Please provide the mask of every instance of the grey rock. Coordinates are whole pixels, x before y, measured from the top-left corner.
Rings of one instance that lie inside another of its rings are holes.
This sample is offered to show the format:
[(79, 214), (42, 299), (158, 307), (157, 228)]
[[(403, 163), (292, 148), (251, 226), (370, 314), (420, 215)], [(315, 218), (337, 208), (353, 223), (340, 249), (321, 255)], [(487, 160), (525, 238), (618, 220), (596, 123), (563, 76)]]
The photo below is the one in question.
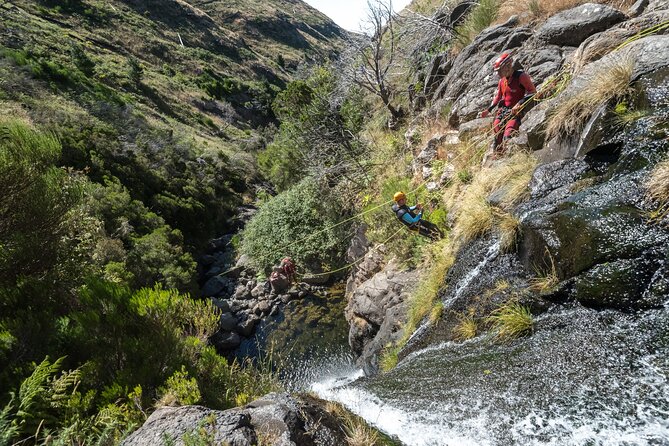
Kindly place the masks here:
[(133, 433), (122, 442), (123, 446), (152, 446), (164, 444), (165, 438), (173, 440), (176, 445), (183, 445), (183, 438), (187, 433), (195, 431), (204, 420), (212, 420), (212, 440), (214, 444), (228, 444), (232, 446), (246, 446), (257, 443), (257, 437), (251, 425), (251, 416), (247, 413), (235, 411), (216, 411), (199, 406), (184, 406), (180, 407), (162, 407), (156, 410), (146, 421), (142, 427)]
[(638, 0), (628, 9), (627, 14), (631, 17), (637, 17), (642, 14), (649, 4), (649, 0)]
[(217, 411), (198, 406), (166, 407), (157, 409), (149, 418), (142, 427), (128, 437), (122, 444), (126, 446), (151, 446), (163, 444), (166, 437), (179, 446), (183, 445), (185, 435), (198, 429), (204, 424), (212, 423), (211, 436), (211, 444), (237, 446), (257, 445), (259, 441), (276, 446), (330, 446), (347, 444), (345, 432), (339, 420), (325, 409), (325, 402), (307, 395), (295, 396), (283, 394), (269, 394), (243, 407), (221, 411)]
[(202, 289), (202, 295), (211, 297), (216, 296), (226, 287), (226, 283), (222, 278), (218, 277), (213, 277), (206, 282)]
[(258, 320), (249, 316), (247, 319), (239, 322), (235, 330), (243, 336), (250, 337), (254, 333), (255, 327)]
[(222, 313), (225, 313), (230, 311), (230, 307), (229, 303), (225, 300), (217, 298), (211, 298), (213, 305), (217, 307)]
[(251, 291), (251, 295), (253, 298), (257, 298), (262, 295), (266, 293), (268, 291), (267, 282), (259, 282)]
[(626, 17), (623, 13), (609, 6), (591, 3), (587, 3), (559, 13), (549, 18), (537, 31), (537, 37), (545, 42), (562, 46), (577, 46), (588, 37), (594, 34), (605, 30), (613, 25), (623, 21)]
[(477, 133), (478, 133), (491, 129), (494, 117), (488, 116), (490, 117), (476, 119), (462, 124), (458, 127), (459, 133), (459, 139), (462, 140), (466, 139)]
[(226, 312), (220, 315), (219, 322), (220, 329), (226, 331), (230, 331), (234, 330), (238, 322), (236, 317), (229, 312)]

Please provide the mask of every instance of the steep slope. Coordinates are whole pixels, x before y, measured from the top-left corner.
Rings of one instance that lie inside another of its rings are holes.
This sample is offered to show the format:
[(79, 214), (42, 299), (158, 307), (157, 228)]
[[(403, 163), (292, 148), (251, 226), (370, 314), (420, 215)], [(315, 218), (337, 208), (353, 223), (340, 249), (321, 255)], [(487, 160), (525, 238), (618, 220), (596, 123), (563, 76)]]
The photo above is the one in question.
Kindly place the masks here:
[[(165, 216), (170, 224), (185, 231), (185, 235), (203, 239), (215, 233), (214, 227), (192, 230), (182, 227), (196, 215), (180, 208), (200, 208), (199, 219), (206, 217), (219, 225), (230, 218), (228, 207), (211, 203), (223, 200), (234, 203), (247, 182), (255, 177), (254, 151), (262, 148), (271, 135), (275, 118), (270, 108), (274, 96), (293, 76), (299, 64), (326, 60), (343, 46), (345, 32), (320, 13), (301, 2), (224, 2), (146, 1), (48, 0), (20, 1), (0, 5), (0, 20), (6, 31), (0, 36), (2, 81), (0, 91), (4, 115), (22, 117), (57, 134), (63, 146), (63, 165), (87, 171), (96, 182), (105, 177), (116, 178), (136, 198)], [(166, 178), (182, 178), (184, 183), (201, 182), (203, 160), (208, 157), (218, 173), (210, 177), (215, 192), (207, 191), (208, 200), (189, 192), (185, 184), (172, 185)], [(163, 200), (157, 196), (163, 190), (170, 191)], [(196, 200), (183, 206), (177, 203)]]

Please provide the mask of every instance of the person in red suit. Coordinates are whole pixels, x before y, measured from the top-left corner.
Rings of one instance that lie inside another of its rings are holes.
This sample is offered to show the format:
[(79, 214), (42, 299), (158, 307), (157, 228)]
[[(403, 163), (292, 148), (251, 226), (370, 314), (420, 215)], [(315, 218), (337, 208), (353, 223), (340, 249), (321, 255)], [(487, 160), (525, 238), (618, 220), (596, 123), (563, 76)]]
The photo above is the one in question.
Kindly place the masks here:
[(529, 75), (521, 70), (514, 70), (514, 58), (508, 53), (504, 53), (493, 62), (493, 69), (499, 76), (499, 80), (496, 94), (490, 106), (478, 115), (483, 118), (497, 108), (493, 125), (495, 136), (492, 145), (492, 159), (498, 159), (506, 150), (505, 142), (516, 134), (520, 126), (524, 104), (536, 95), (536, 89)]

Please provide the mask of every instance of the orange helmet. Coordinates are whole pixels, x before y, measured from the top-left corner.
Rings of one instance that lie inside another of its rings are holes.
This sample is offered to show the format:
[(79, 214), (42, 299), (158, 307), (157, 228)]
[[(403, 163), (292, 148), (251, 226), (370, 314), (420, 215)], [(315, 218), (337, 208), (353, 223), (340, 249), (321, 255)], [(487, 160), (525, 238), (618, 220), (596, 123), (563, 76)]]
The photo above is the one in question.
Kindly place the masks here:
[(513, 57), (508, 53), (502, 53), (493, 63), (493, 71), (497, 71), (508, 64), (513, 63)]
[(393, 199), (396, 203), (397, 202), (403, 199), (406, 199), (406, 196), (404, 192), (399, 191), (395, 193)]

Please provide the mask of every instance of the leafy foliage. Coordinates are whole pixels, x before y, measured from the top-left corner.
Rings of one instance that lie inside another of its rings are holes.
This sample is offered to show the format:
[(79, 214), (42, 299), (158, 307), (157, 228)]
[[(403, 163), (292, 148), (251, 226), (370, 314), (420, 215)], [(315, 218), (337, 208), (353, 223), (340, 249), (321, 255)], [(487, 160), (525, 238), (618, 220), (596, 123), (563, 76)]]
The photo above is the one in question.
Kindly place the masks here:
[(274, 141), (258, 157), (258, 163), (262, 173), (276, 185), (279, 190), (284, 190), (300, 181), (305, 170), (313, 177), (338, 180), (345, 178), (351, 180), (366, 174), (360, 163), (364, 157), (364, 147), (356, 137), (362, 126), (365, 109), (355, 91), (344, 98), (337, 97), (337, 78), (329, 68), (322, 67), (317, 70), (305, 81), (295, 81), (289, 84), (285, 90), (278, 94), (273, 104), (274, 112), (281, 122), (279, 132)]
[(348, 241), (350, 224), (337, 224), (342, 220), (341, 210), (337, 208), (336, 201), (312, 179), (305, 179), (296, 186), (265, 203), (244, 230), (241, 252), (249, 255), (260, 272), (276, 263), (283, 257), (287, 255), (292, 257), (301, 265), (318, 269), (326, 265), (335, 265), (341, 261), (341, 255)]

